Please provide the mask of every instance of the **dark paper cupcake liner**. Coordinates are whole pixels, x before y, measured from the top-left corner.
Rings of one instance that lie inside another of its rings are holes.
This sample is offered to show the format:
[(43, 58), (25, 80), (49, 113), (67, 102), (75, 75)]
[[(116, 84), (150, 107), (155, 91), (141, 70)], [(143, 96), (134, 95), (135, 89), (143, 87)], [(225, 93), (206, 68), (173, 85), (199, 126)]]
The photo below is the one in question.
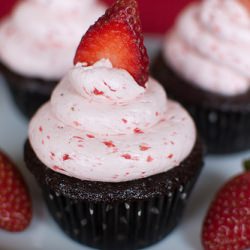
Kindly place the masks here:
[(12, 95), (14, 101), (20, 112), (27, 118), (31, 118), (38, 109), (44, 103), (49, 100), (51, 93), (53, 89), (56, 85), (58, 81), (48, 81), (40, 79), (32, 78), (25, 77), (15, 73), (0, 63), (0, 71), (6, 81)]
[(162, 55), (159, 55), (152, 68), (152, 72), (155, 78), (158, 79), (165, 88), (170, 97), (182, 103), (191, 114), (195, 121), (199, 131), (205, 142), (209, 153), (222, 154), (232, 153), (250, 149), (250, 135), (249, 131), (250, 125), (250, 90), (245, 94), (232, 97), (221, 96), (198, 88), (186, 81), (175, 73), (166, 63)]
[(198, 129), (203, 136), (207, 146), (209, 152), (216, 154), (227, 154), (235, 152), (239, 152), (245, 150), (250, 149), (250, 135), (249, 131), (250, 125), (250, 112), (230, 111), (221, 110), (207, 107), (203, 107), (192, 105), (185, 104), (186, 108), (189, 110), (197, 124)]
[(73, 239), (81, 243), (97, 249), (118, 250), (126, 249), (128, 250), (144, 248), (160, 240), (173, 230), (181, 218), (186, 201), (197, 178), (194, 178), (178, 189), (164, 196), (160, 196), (146, 200), (140, 200), (132, 202), (118, 202), (113, 204), (102, 202), (96, 203), (85, 201), (74, 200), (58, 194), (50, 190), (45, 190), (44, 195), (49, 211), (62, 230)]
[(41, 163), (28, 142), (25, 144), (25, 161), (29, 169), (33, 174), (41, 187), (48, 207), (51, 214), (62, 230), (74, 240), (86, 245), (99, 249), (116, 250), (121, 250), (125, 249), (130, 250), (143, 248), (159, 241), (173, 230), (180, 220), (188, 198), (199, 175), (203, 164), (203, 146), (198, 139), (190, 155), (178, 166), (164, 173), (133, 181), (118, 183), (110, 183), (79, 180), (71, 177), (54, 172)]

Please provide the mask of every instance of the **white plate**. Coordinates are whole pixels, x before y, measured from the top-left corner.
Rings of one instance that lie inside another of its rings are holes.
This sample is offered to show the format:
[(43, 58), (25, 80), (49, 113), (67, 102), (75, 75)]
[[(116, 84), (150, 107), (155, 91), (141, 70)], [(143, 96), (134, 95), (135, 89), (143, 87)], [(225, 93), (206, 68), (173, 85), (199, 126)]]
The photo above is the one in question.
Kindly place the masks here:
[[(23, 160), (23, 145), (27, 137), (27, 122), (16, 109), (3, 80), (0, 77), (0, 148), (8, 153), (23, 173), (29, 185), (32, 194), (34, 209), (34, 214), (31, 226), (23, 233), (16, 234), (0, 231), (0, 250), (57, 250), (87, 250), (87, 247), (83, 247), (66, 236), (57, 226), (48, 213), (41, 196), (39, 189), (31, 175), (25, 168)], [(217, 189), (229, 178), (235, 174), (241, 172), (241, 164), (242, 160), (250, 156), (250, 152), (221, 157), (207, 157), (205, 167), (190, 199), (182, 221), (175, 231), (164, 240), (148, 249), (153, 250), (164, 250), (168, 249), (175, 250), (201, 250), (200, 236), (202, 223), (208, 206)], [(149, 45), (152, 49), (156, 48), (155, 44), (149, 41)]]

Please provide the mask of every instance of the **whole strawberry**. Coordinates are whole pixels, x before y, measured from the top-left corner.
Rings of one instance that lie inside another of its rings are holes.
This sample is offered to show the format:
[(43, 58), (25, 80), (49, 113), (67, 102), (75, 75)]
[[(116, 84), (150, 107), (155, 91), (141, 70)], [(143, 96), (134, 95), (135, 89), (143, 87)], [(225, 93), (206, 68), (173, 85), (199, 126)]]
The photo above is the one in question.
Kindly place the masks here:
[(211, 205), (203, 225), (202, 238), (202, 242), (205, 250), (245, 250), (250, 247), (250, 172), (246, 172), (234, 178), (224, 185), (219, 191)]
[(15, 232), (24, 231), (30, 223), (32, 216), (32, 209), (30, 196), (26, 185), (20, 173), (19, 172), (7, 156), (0, 152), (0, 228), (8, 231)]
[(74, 63), (86, 63), (87, 65), (91, 65), (102, 59), (109, 59), (114, 67), (127, 70), (132, 75), (139, 85), (144, 86), (148, 80), (149, 70), (149, 60), (146, 49), (144, 45), (144, 39), (142, 33), (141, 22), (139, 17), (139, 13), (137, 0), (117, 0), (112, 7), (107, 10), (104, 16), (101, 17), (87, 32), (82, 39), (75, 56)]

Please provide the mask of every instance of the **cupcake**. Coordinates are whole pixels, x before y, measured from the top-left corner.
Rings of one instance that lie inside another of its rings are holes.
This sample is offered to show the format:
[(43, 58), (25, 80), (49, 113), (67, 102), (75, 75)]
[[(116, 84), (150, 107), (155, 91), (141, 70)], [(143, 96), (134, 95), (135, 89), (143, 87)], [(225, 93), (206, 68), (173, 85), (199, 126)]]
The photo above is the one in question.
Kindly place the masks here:
[(28, 168), (32, 173), (41, 187), (49, 210), (55, 220), (65, 233), (75, 240), (83, 244), (100, 249), (136, 249), (148, 246), (160, 240), (173, 230), (179, 221), (186, 203), (201, 170), (203, 154), (202, 145), (197, 135), (195, 125), (188, 113), (177, 103), (168, 99), (162, 86), (148, 75), (149, 62), (146, 50), (144, 46), (138, 10), (137, 0), (118, 0), (88, 31), (83, 38), (76, 53), (73, 67), (54, 90), (50, 101), (41, 107), (32, 119), (29, 128), (29, 138), (25, 146), (25, 160)]
[(161, 53), (157, 58), (152, 68), (153, 75), (160, 81), (167, 90), (170, 95), (182, 103), (192, 114), (203, 137), (207, 145), (209, 152), (218, 154), (229, 153), (245, 150), (250, 148), (250, 136), (249, 132), (250, 118), (250, 61), (248, 56), (250, 37), (249, 27), (250, 25), (249, 5), (248, 1), (233, 0), (229, 1), (225, 0), (205, 0), (198, 3), (194, 3), (187, 7), (180, 15), (175, 26), (167, 36)]
[(48, 100), (51, 93), (57, 82), (62, 78), (72, 65), (72, 59), (83, 32), (87, 31), (89, 25), (93, 24), (99, 16), (105, 12), (105, 7), (96, 0), (52, 0), (48, 1), (44, 0), (28, 0), (24, 1), (19, 1), (11, 14), (0, 23), (0, 70), (7, 82), (18, 108), (29, 118), (42, 104)]

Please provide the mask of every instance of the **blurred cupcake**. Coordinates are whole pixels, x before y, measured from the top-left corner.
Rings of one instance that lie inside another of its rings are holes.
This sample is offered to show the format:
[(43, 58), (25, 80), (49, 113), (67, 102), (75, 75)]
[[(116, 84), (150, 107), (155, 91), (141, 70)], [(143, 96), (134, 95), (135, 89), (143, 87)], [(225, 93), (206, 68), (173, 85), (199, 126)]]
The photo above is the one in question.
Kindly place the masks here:
[(29, 138), (25, 147), (25, 160), (28, 168), (34, 175), (42, 189), (50, 212), (61, 228), (73, 239), (83, 244), (102, 249), (136, 249), (148, 246), (158, 241), (168, 234), (179, 222), (186, 203), (202, 167), (203, 152), (193, 121), (186, 111), (176, 102), (168, 100), (162, 86), (148, 75), (149, 60), (143, 42), (137, 0), (118, 0), (95, 25), (91, 27), (81, 41), (74, 60), (75, 65), (54, 90), (50, 102), (46, 103), (36, 114), (31, 121), (29, 129)]
[(0, 24), (0, 70), (7, 81), (16, 103), (18, 107), (26, 116), (30, 117), (37, 109), (41, 104), (47, 101), (55, 85), (61, 78), (68, 71), (72, 64), (72, 59), (82, 34), (87, 30), (90, 25), (94, 23), (99, 16), (104, 13), (105, 7), (96, 0), (48, 0), (28, 0), (24, 1), (19, 1), (12, 13), (3, 20)]
[(225, 0), (206, 0), (200, 3), (193, 3), (182, 12), (173, 30), (168, 34), (161, 53), (156, 60), (152, 70), (154, 75), (164, 86), (167, 90), (169, 94), (184, 104), (192, 114), (197, 124), (198, 128), (203, 136), (207, 144), (209, 152), (214, 153), (229, 153), (244, 150), (250, 148), (250, 136), (249, 132), (250, 118), (250, 60), (248, 55), (250, 51), (250, 18), (248, 6), (248, 1), (233, 0), (229, 1)]

